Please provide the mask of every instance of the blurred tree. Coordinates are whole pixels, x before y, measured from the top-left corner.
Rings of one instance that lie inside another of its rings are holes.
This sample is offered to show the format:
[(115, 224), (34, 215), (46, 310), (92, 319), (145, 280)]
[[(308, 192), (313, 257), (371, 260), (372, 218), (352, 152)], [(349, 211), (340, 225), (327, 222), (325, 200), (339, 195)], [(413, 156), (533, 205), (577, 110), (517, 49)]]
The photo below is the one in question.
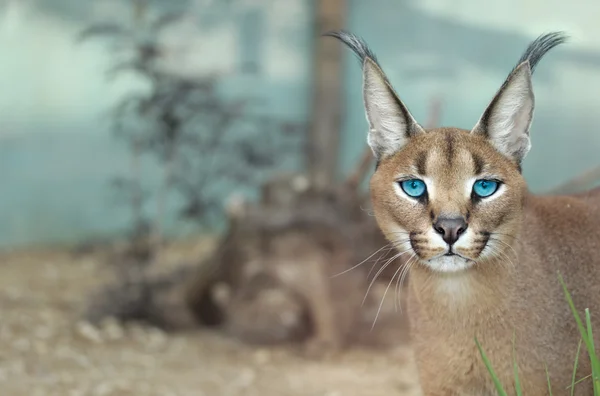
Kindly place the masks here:
[[(165, 13), (153, 20), (146, 18), (148, 3), (144, 0), (132, 0), (134, 22), (131, 27), (113, 23), (100, 23), (89, 27), (80, 33), (79, 42), (95, 37), (110, 38), (113, 45), (115, 61), (108, 71), (108, 76), (113, 78), (123, 73), (134, 73), (147, 81), (147, 89), (130, 93), (117, 102), (113, 112), (115, 133), (129, 143), (132, 154), (130, 177), (118, 179), (114, 184), (129, 197), (133, 213), (133, 239), (148, 239), (156, 246), (162, 244), (164, 237), (164, 224), (170, 194), (177, 191), (182, 202), (179, 213), (181, 217), (205, 226), (219, 219), (222, 208), (222, 197), (228, 188), (253, 187), (260, 183), (261, 171), (272, 168), (291, 150), (297, 149), (302, 134), (298, 133), (303, 126), (259, 114), (253, 106), (261, 102), (253, 96), (226, 100), (218, 90), (223, 75), (212, 74), (193, 79), (173, 74), (166, 70), (164, 61), (174, 52), (160, 41), (161, 33), (182, 19), (184, 12)], [(162, 171), (161, 183), (156, 192), (156, 211), (151, 220), (144, 216), (143, 208), (150, 194), (142, 189), (140, 157), (145, 153), (149, 153), (159, 160)], [(236, 129), (235, 137), (227, 132)]]
[(315, 47), (313, 73), (312, 124), (309, 130), (309, 138), (306, 155), (306, 164), (312, 187), (318, 190), (322, 190), (334, 184), (338, 162), (339, 140), (342, 116), (341, 99), (341, 90), (342, 78), (341, 74), (342, 54), (342, 47), (332, 40), (323, 40), (322, 35), (325, 31), (342, 29), (344, 27), (347, 7), (346, 0), (321, 0), (316, 2), (315, 8), (315, 30), (313, 34)]

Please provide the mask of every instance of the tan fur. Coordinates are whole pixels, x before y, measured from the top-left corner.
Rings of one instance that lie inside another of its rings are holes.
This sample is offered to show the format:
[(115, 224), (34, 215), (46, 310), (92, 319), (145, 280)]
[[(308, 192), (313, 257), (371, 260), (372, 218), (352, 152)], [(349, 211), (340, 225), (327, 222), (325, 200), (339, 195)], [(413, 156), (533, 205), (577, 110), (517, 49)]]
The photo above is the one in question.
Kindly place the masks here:
[[(509, 394), (513, 394), (513, 333), (520, 376), (524, 395), (547, 395), (545, 368), (547, 364), (554, 395), (570, 394), (565, 388), (570, 384), (573, 364), (580, 337), (558, 280), (557, 271), (562, 274), (581, 313), (589, 306), (595, 328), (600, 329), (600, 257), (600, 233), (597, 228), (600, 218), (600, 189), (573, 196), (535, 196), (529, 192), (516, 164), (502, 155), (481, 135), (453, 128), (440, 128), (414, 137), (398, 152), (382, 160), (370, 183), (372, 202), (378, 224), (389, 240), (396, 243), (398, 249), (419, 253), (410, 262), (408, 311), (423, 391), (426, 396), (459, 395), (495, 395), (492, 381), (483, 364), (473, 337), (478, 338)], [(442, 250), (427, 237), (433, 220), (442, 215), (461, 215), (468, 219), (468, 229), (474, 233), (486, 231), (492, 234), (488, 242), (484, 236), (475, 236), (455, 251), (472, 260), (473, 265), (461, 271), (451, 272), (436, 271), (424, 264)], [(399, 196), (396, 183), (400, 175), (417, 174), (418, 163), (434, 189), (428, 203), (416, 204)], [(488, 202), (473, 203), (463, 186), (482, 175), (475, 174), (477, 160), (482, 161), (482, 173), (496, 177), (505, 183), (503, 193)], [(577, 379), (590, 374), (589, 358), (582, 348)], [(591, 381), (587, 380), (576, 386), (576, 395), (592, 395)]]

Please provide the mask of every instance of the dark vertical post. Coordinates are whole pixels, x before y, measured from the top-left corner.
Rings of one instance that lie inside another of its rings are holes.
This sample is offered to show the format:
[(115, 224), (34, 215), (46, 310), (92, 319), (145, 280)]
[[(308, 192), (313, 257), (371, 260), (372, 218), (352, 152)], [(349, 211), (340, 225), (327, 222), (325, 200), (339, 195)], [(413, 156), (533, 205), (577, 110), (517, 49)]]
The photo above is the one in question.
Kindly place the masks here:
[(344, 28), (346, 16), (346, 0), (317, 0), (314, 5), (315, 9), (314, 16), (315, 20), (314, 43), (315, 47), (313, 65), (313, 82), (311, 102), (312, 112), (312, 123), (309, 131), (306, 158), (308, 174), (313, 188), (320, 190), (334, 183), (337, 167), (342, 114), (341, 101), (343, 47), (335, 40), (321, 36), (325, 31)]

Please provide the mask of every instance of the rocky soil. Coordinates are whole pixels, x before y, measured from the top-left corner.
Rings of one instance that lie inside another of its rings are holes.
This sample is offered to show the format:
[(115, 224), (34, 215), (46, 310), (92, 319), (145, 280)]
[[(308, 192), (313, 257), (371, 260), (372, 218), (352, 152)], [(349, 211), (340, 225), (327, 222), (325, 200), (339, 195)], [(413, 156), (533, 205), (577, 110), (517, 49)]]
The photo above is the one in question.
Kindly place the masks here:
[(110, 270), (94, 255), (75, 256), (61, 251), (34, 251), (0, 254), (0, 393), (4, 396), (72, 396), (183, 395), (208, 396), (231, 395), (293, 396), (420, 395), (410, 349), (404, 345), (385, 350), (355, 348), (323, 359), (307, 358), (294, 346), (261, 348), (245, 345), (216, 333), (200, 329), (183, 333), (169, 334), (157, 329), (141, 325), (123, 325), (109, 320), (97, 328), (80, 320), (86, 298), (110, 277)]

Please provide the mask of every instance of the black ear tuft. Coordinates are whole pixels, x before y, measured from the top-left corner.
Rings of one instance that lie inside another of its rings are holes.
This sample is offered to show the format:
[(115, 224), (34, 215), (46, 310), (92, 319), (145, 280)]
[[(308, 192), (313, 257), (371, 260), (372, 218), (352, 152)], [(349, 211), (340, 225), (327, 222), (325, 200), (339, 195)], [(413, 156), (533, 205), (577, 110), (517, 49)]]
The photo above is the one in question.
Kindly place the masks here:
[(397, 152), (416, 134), (425, 132), (422, 127), (418, 124), (395, 92), (387, 77), (378, 62), (376, 57), (363, 39), (353, 34), (343, 30), (327, 32), (323, 35), (336, 38), (351, 49), (358, 58), (361, 64), (363, 79), (363, 100), (367, 119), (369, 123), (369, 132), (367, 141), (378, 161)]
[(323, 34), (323, 36), (327, 36), (336, 38), (350, 48), (358, 58), (361, 64), (362, 65), (367, 57), (380, 66), (375, 55), (363, 39), (360, 37), (344, 30), (338, 30), (336, 31), (330, 31)]
[(563, 32), (552, 32), (541, 35), (532, 42), (531, 42), (515, 67), (528, 60), (530, 68), (532, 75), (539, 62), (546, 53), (555, 47), (566, 42), (568, 40), (568, 36)]

